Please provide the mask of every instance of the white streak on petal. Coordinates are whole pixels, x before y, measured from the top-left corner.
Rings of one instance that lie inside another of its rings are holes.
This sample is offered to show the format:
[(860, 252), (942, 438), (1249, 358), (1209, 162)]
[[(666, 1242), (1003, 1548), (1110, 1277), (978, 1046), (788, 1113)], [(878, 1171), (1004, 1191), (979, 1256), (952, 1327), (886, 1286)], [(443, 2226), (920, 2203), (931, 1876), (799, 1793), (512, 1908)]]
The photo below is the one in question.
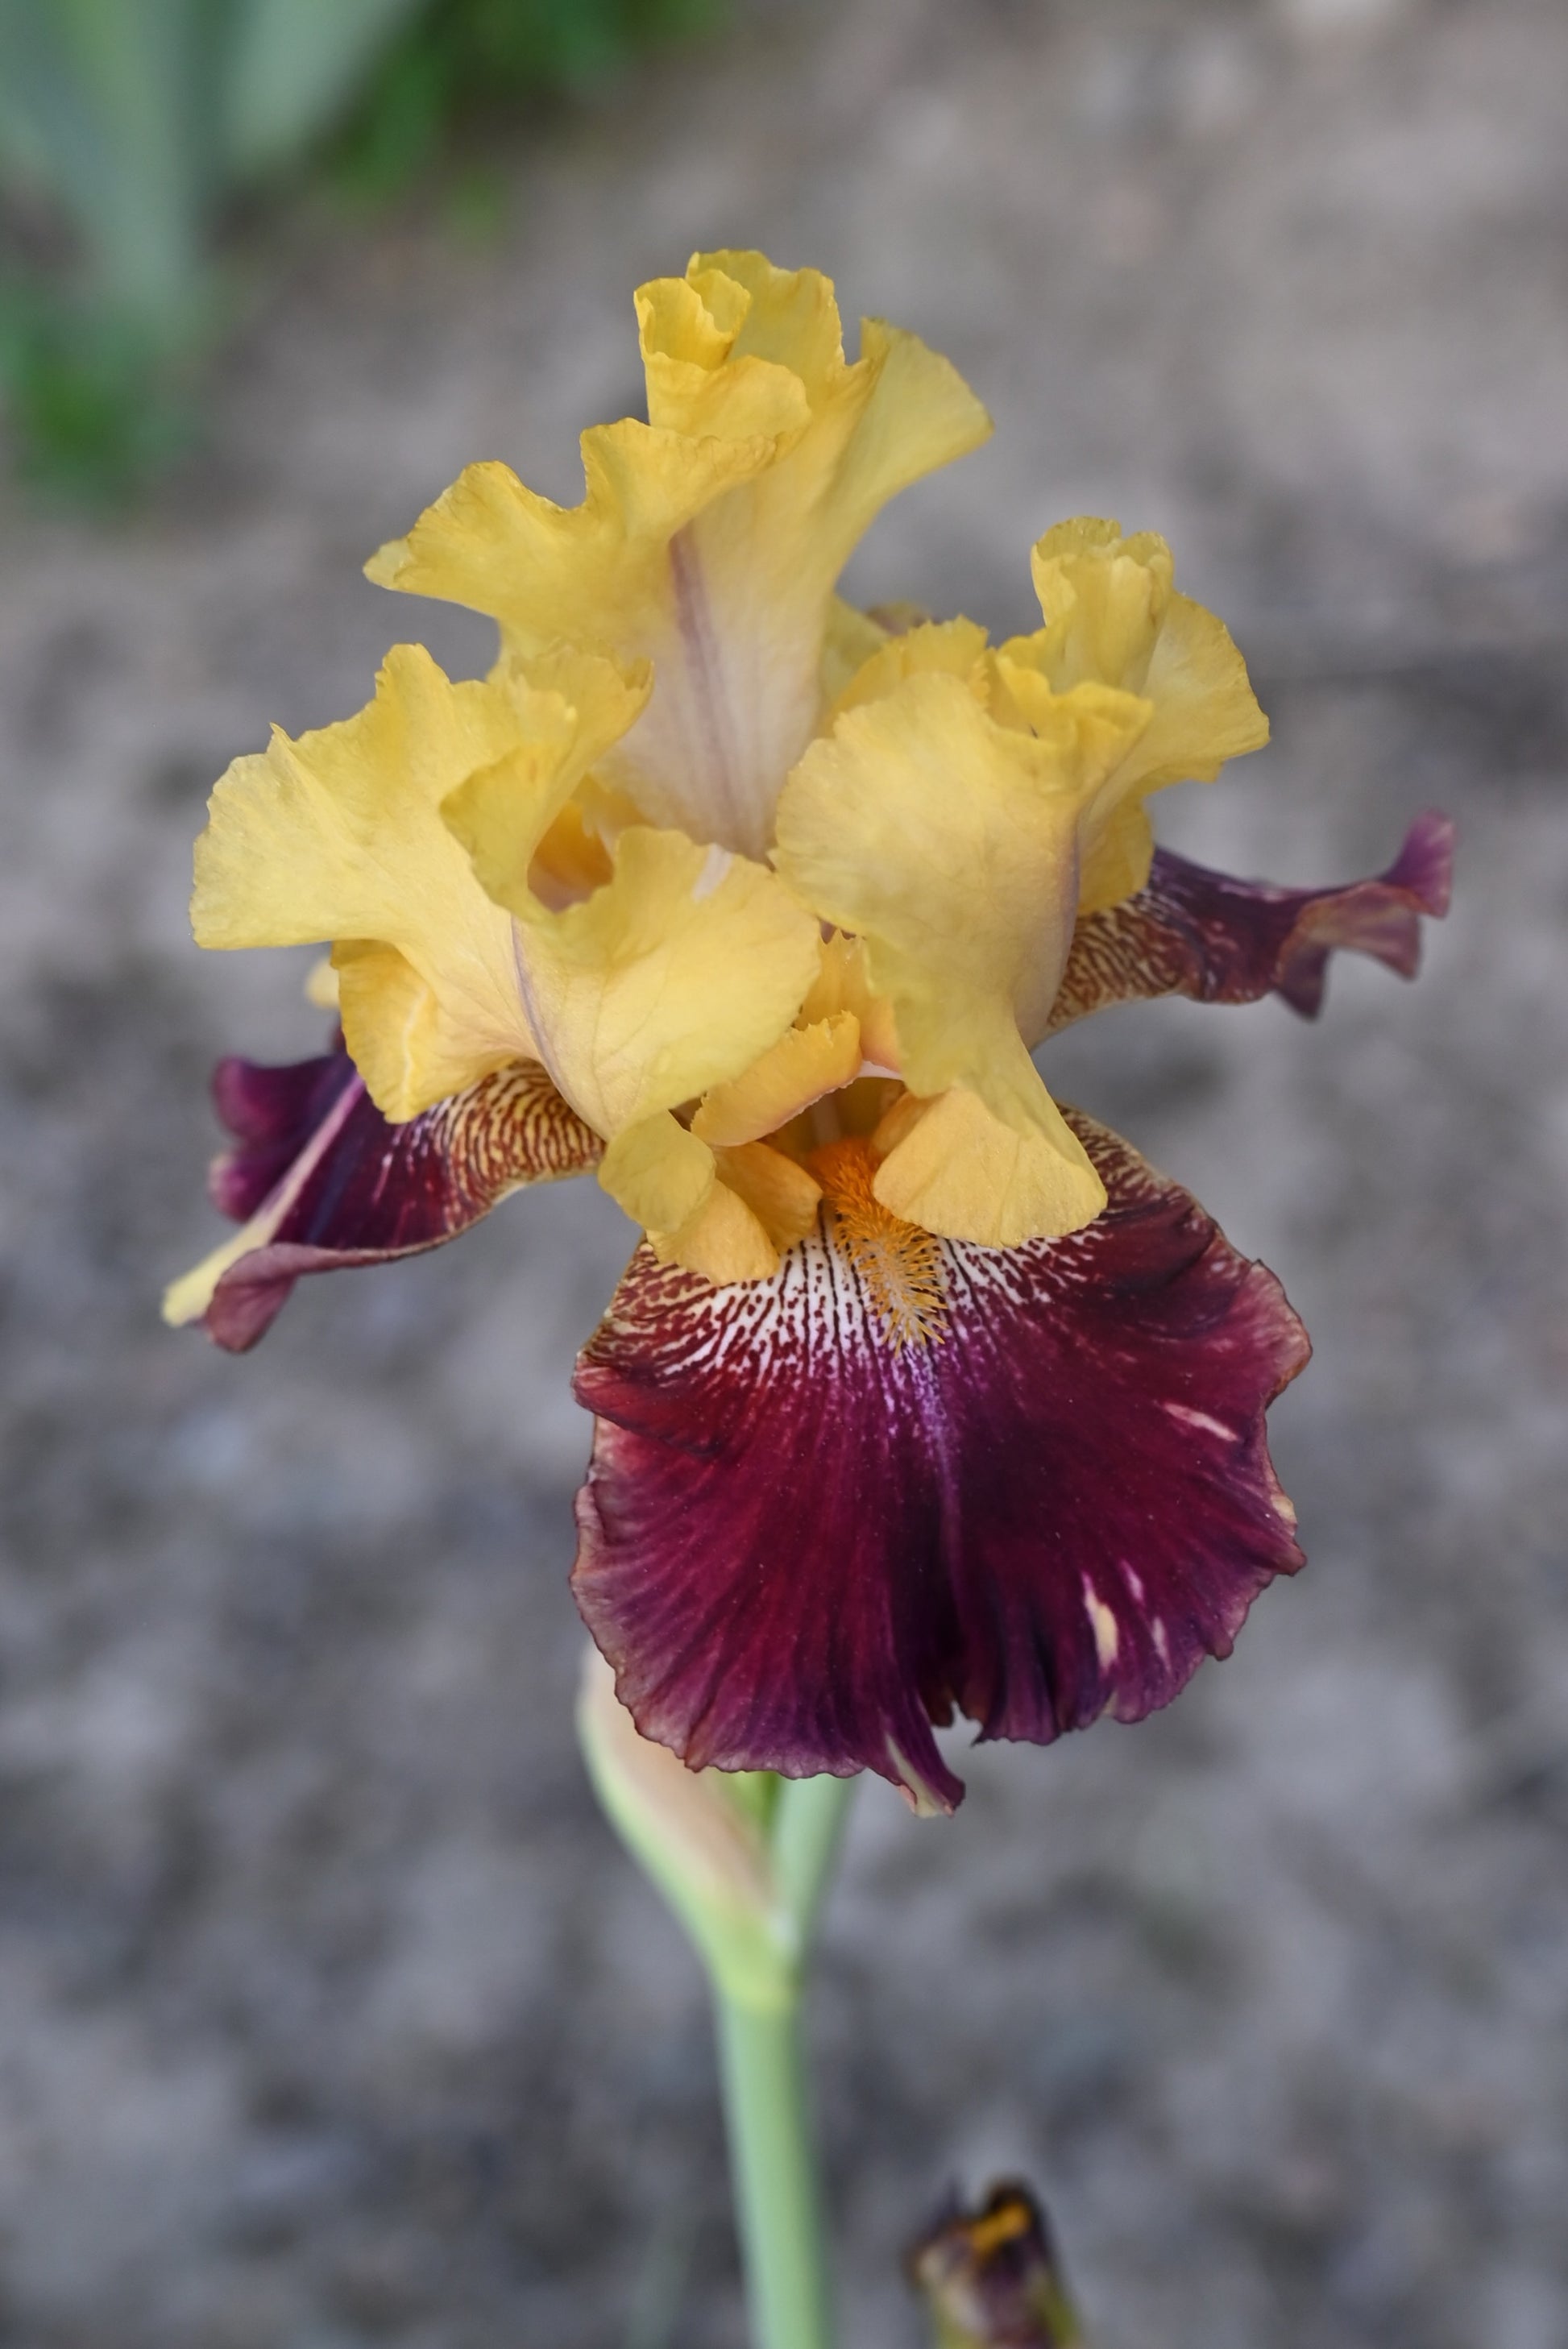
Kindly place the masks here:
[(1119, 1629), (1114, 1614), (1098, 1596), (1086, 1576), (1082, 1582), (1085, 1606), (1094, 1635), (1097, 1655), (1102, 1670), (1109, 1671), (1115, 1662), (1119, 1644)]
[(1236, 1441), (1236, 1431), (1226, 1423), (1209, 1414), (1181, 1403), (1168, 1401), (1163, 1405), (1168, 1414), (1181, 1423), (1229, 1442)]
[(913, 1767), (891, 1734), (885, 1738), (885, 1750), (900, 1782), (900, 1790), (917, 1816), (929, 1817), (946, 1816), (949, 1808), (937, 1798), (923, 1777)]
[(707, 857), (691, 891), (692, 902), (700, 902), (717, 890), (728, 872), (734, 860), (730, 852), (717, 844), (708, 846)]

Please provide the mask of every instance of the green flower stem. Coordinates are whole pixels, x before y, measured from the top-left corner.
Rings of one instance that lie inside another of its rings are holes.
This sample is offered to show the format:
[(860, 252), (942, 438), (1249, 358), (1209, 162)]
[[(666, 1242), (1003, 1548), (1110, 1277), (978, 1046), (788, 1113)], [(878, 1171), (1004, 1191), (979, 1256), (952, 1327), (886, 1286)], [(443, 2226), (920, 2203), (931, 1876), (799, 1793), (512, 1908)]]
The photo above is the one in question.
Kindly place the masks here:
[(833, 2335), (815, 2149), (809, 2121), (799, 2042), (799, 2007), (814, 1930), (840, 1844), (853, 1778), (787, 1780), (769, 1773), (689, 1772), (668, 1749), (642, 1738), (616, 1698), (608, 1668), (590, 1651), (578, 1706), (578, 1730), (590, 1775), (609, 1820), (686, 1930), (707, 1971), (717, 2018), (723, 2096), (755, 2349), (832, 2349)]
[(798, 1997), (779, 2007), (749, 2007), (727, 1997), (714, 1986), (723, 2089), (738, 2224), (743, 2254), (753, 2349), (832, 2349), (833, 2333), (814, 2147), (808, 2116), (799, 2041)]
[(731, 1992), (718, 1969), (709, 1968), (718, 2033), (722, 2088), (754, 2349), (832, 2349), (833, 2329), (814, 2138), (809, 2116), (799, 2033), (801, 1991), (814, 1930), (837, 1857), (854, 1780), (825, 1776), (775, 1781), (768, 1840), (783, 1943), (775, 1996), (760, 2000)]
[(825, 1775), (779, 1782), (769, 1837), (776, 1883), (794, 1923), (802, 1951), (808, 1950), (840, 1850), (849, 1804), (857, 1780)]

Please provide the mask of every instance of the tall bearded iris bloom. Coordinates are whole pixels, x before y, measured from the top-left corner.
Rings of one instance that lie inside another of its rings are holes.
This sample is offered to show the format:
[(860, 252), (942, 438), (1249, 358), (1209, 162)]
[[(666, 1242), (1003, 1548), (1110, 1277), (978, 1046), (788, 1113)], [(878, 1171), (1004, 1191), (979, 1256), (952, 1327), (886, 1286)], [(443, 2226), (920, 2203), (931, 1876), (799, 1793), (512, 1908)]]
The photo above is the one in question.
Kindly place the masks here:
[(849, 362), (829, 282), (724, 252), (637, 295), (648, 414), (583, 435), (584, 500), (561, 509), (496, 464), (476, 465), (369, 569), (383, 585), (469, 604), (500, 624), (500, 657), (485, 680), (452, 683), (418, 647), (394, 649), (359, 715), (236, 761), (217, 786), (196, 857), (195, 935), (208, 947), (327, 944), (342, 1030), (336, 1049), (294, 1068), (220, 1067), (217, 1103), (236, 1141), (214, 1169), (214, 1196), (240, 1230), (169, 1293), (167, 1313), (238, 1350), (257, 1340), (300, 1275), (432, 1247), (528, 1184), (590, 1171), (645, 1234), (575, 1381), (597, 1423), (573, 1581), (582, 1612), (640, 1730), (700, 1768), (886, 1775), (923, 1808), (951, 1808), (963, 1793), (932, 1732), (961, 1711), (986, 1735), (1046, 1742), (1103, 1713), (1135, 1721), (1176, 1695), (1205, 1654), (1225, 1655), (1256, 1592), (1301, 1559), (1264, 1442), (1264, 1411), (1305, 1361), (1306, 1339), (1272, 1274), (1236, 1254), (1195, 1202), (1091, 1118), (1053, 1101), (1032, 1056), (1047, 1035), (1106, 1004), (1171, 992), (1234, 1004), (1274, 993), (1313, 1014), (1336, 947), (1414, 970), (1420, 917), (1446, 905), (1449, 828), (1426, 817), (1383, 876), (1316, 892), (1233, 882), (1153, 847), (1150, 798), (1262, 745), (1268, 730), (1226, 629), (1176, 587), (1165, 542), (1085, 518), (1048, 530), (1032, 554), (1040, 625), (999, 645), (964, 618), (898, 627), (836, 598), (849, 553), (890, 497), (986, 437), (986, 416), (950, 365), (908, 334), (869, 321)]

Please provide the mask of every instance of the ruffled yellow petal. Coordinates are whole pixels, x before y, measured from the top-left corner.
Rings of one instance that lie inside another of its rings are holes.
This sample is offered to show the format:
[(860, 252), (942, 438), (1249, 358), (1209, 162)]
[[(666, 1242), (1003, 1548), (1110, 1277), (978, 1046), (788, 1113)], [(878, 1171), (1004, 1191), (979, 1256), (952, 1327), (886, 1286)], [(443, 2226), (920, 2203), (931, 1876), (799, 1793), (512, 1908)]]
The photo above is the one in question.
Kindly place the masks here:
[(650, 1243), (662, 1261), (678, 1263), (717, 1285), (770, 1278), (777, 1271), (781, 1252), (807, 1236), (815, 1226), (821, 1186), (795, 1161), (758, 1142), (716, 1152), (717, 1179), (695, 1214), (676, 1232), (650, 1231)]
[(675, 1233), (652, 1230), (646, 1235), (655, 1255), (662, 1263), (677, 1263), (717, 1286), (769, 1278), (778, 1269), (779, 1255), (759, 1219), (733, 1189), (716, 1181), (700, 1208)]
[(870, 983), (892, 1002), (903, 1076), (913, 1093), (929, 1098), (963, 1086), (1014, 1134), (1036, 1137), (1059, 1158), (1063, 1171), (1055, 1193), (1037, 1179), (1027, 1192), (1039, 1215), (1036, 1236), (1074, 1228), (1099, 1211), (1099, 1185), (1060, 1122), (1019, 1034), (1018, 1015), (1055, 994), (1077, 911), (1078, 812), (1147, 718), (1141, 702), (1092, 687), (1057, 698), (1047, 734), (1012, 732), (993, 723), (962, 678), (929, 672), (911, 678), (885, 698), (849, 711), (801, 760), (779, 803), (778, 865), (791, 886), (830, 921), (861, 936)]
[(1269, 724), (1251, 688), (1243, 657), (1222, 620), (1191, 598), (1172, 595), (1140, 689), (1153, 705), (1153, 717), (1132, 762), (1139, 789), (1149, 792), (1181, 780), (1212, 781), (1228, 760), (1261, 748), (1269, 740)]
[[(759, 363), (775, 367), (797, 379), (807, 399), (814, 404), (832, 390), (844, 368), (841, 321), (831, 282), (817, 270), (789, 271), (776, 267), (757, 251), (734, 249), (692, 256), (685, 282), (698, 287), (713, 316), (729, 320), (727, 351), (715, 354), (717, 367), (727, 358), (734, 368)], [(655, 347), (652, 337), (645, 337), (645, 352), (651, 357)]]
[(984, 703), (988, 681), (981, 666), (986, 647), (986, 631), (979, 625), (960, 616), (950, 621), (920, 623), (903, 633), (889, 636), (872, 654), (839, 693), (830, 714), (835, 718), (847, 709), (884, 697), (907, 678), (924, 673), (947, 673), (970, 682)]
[(208, 826), (196, 845), (192, 926), (200, 945), (225, 948), (334, 940), (346, 1040), (383, 1113), (399, 1122), (537, 1047), (519, 988), (510, 918), (477, 883), (471, 865), (440, 818), (441, 802), (473, 771), (504, 770), (514, 793), (531, 792), (554, 814), (614, 725), (628, 723), (646, 692), (646, 678), (624, 678), (606, 662), (552, 657), (537, 665), (542, 685), (519, 673), (504, 682), (451, 684), (423, 648), (403, 646), (387, 656), (373, 701), (353, 719), (293, 741), (278, 731), (266, 753), (236, 761), (212, 792)]
[(568, 511), (527, 491), (503, 465), (471, 467), (404, 540), (383, 549), (367, 568), (381, 584), (468, 603), (499, 619), (505, 646), (528, 653), (558, 636), (655, 662), (656, 686), (646, 713), (603, 762), (603, 775), (633, 797), (647, 820), (758, 856), (768, 846), (779, 782), (818, 724), (834, 583), (857, 539), (892, 494), (985, 439), (989, 419), (951, 366), (912, 336), (867, 321), (859, 361), (846, 363), (831, 285), (816, 272), (779, 272), (757, 254), (696, 255), (683, 279), (655, 281), (637, 295), (650, 420), (596, 428), (583, 436), (584, 502)]
[[(463, 1089), (491, 1068), (489, 1061), (476, 1071), (475, 1032), (466, 1001), (445, 1002), (397, 948), (375, 941), (344, 940), (334, 947), (330, 966), (338, 984), (338, 1016), (348, 1050), (383, 1113), (399, 1122)], [(514, 987), (513, 999), (519, 1015), (521, 1005)], [(528, 1033), (523, 1020), (518, 1035)]]
[(934, 1233), (999, 1247), (1015, 1247), (1033, 1237), (1073, 1230), (1092, 1220), (1105, 1203), (1104, 1186), (1078, 1141), (1047, 1094), (1029, 1130), (1002, 1122), (974, 1092), (958, 1087), (929, 1102), (910, 1103), (916, 1114), (900, 1121), (897, 1139), (879, 1128), (878, 1144), (893, 1142), (873, 1182), (875, 1196), (891, 1212)]
[(608, 1145), (599, 1169), (600, 1183), (634, 1221), (654, 1230), (679, 1229), (698, 1214), (715, 1187), (716, 1165), (713, 1152), (664, 1110), (624, 1127)]
[[(354, 719), (293, 740), (276, 730), (267, 752), (235, 760), (211, 793), (208, 825), (196, 844), (192, 924), (199, 945), (221, 948), (308, 942), (418, 926), (421, 895), (434, 899), (435, 926), (465, 927), (476, 894), (464, 861), (443, 833), (435, 808), (459, 778), (503, 756), (518, 740), (517, 715), (510, 696), (490, 685), (451, 685), (421, 647), (394, 647), (381, 670), (374, 700)], [(434, 854), (424, 894), (415, 888), (412, 874), (428, 850)]]
[(820, 667), (820, 701), (830, 710), (854, 675), (885, 641), (888, 631), (878, 620), (835, 595), (830, 600)]
[(676, 833), (633, 827), (618, 842), (613, 879), (582, 904), (551, 913), (521, 884), (505, 881), (504, 827), (488, 828), (500, 795), (483, 800), (465, 793), (452, 813), (481, 874), (517, 917), (517, 959), (541, 1053), (562, 1092), (593, 1128), (610, 1139), (644, 1118), (692, 1100), (746, 1069), (788, 1028), (819, 967), (819, 938), (813, 919), (767, 870), (719, 850), (706, 850)]
[(1171, 555), (1164, 539), (1148, 533), (1124, 539), (1114, 521), (1081, 517), (1049, 531), (1033, 551), (1032, 571), (1046, 625), (1032, 636), (1012, 639), (993, 658), (992, 713), (1004, 722), (1033, 726), (1043, 697), (1091, 682), (1134, 693), (1149, 703), (1149, 722), (1084, 813), (1080, 912), (1094, 912), (1137, 890), (1147, 878), (1153, 841), (1140, 807), (1148, 793), (1181, 780), (1212, 781), (1227, 760), (1263, 746), (1269, 728), (1252, 691), (1241, 656), (1219, 618), (1173, 589)]
[[(1155, 843), (1152, 828), (1140, 798), (1131, 797), (1097, 817), (1093, 811), (1080, 828), (1080, 916), (1119, 904), (1142, 888), (1150, 876)], [(1025, 1030), (1032, 1041), (1037, 1029)]]
[(633, 826), (619, 837), (611, 880), (583, 901), (556, 912), (543, 904), (529, 885), (541, 806), (500, 767), (471, 779), (448, 801), (447, 820), (472, 857), (475, 874), (515, 919), (514, 962), (541, 1056), (562, 1095), (609, 1143), (599, 1180), (635, 1220), (652, 1229), (674, 1232), (699, 1210), (715, 1179), (711, 1148), (666, 1113), (742, 1074), (786, 1032), (820, 966), (820, 935), (811, 916), (763, 868), (674, 833)]
[(384, 545), (365, 567), (374, 584), (467, 605), (498, 619), (505, 649), (527, 656), (560, 636), (601, 645), (631, 641), (649, 605), (658, 599), (670, 539), (705, 505), (763, 469), (775, 454), (770, 440), (695, 442), (630, 419), (589, 429), (580, 440), (586, 494), (578, 507), (564, 508), (523, 486), (507, 465), (494, 460), (471, 464), (402, 539)]
[(650, 281), (634, 296), (644, 362), (649, 424), (652, 428), (695, 439), (717, 438), (731, 441), (799, 435), (811, 421), (812, 391), (824, 389), (820, 335), (824, 320), (819, 288), (826, 290), (830, 339), (838, 343), (838, 318), (826, 281), (811, 272), (799, 274), (812, 296), (810, 316), (801, 316), (801, 334), (760, 337), (748, 330), (757, 310), (754, 296), (738, 276), (694, 259), (685, 277)]
[(867, 972), (862, 942), (834, 929), (822, 945), (819, 973), (801, 1008), (801, 1024), (830, 1020), (844, 1011), (853, 1015), (859, 1030), (861, 1060), (873, 1071), (897, 1072), (899, 1051), (892, 1006), (887, 998), (872, 989)]
[(1152, 651), (1173, 595), (1173, 560), (1166, 540), (1152, 532), (1125, 536), (1114, 520), (1083, 515), (1047, 530), (1032, 552), (1031, 571), (1045, 622), (1046, 659), (1053, 683), (1061, 690), (1086, 679), (1142, 688)]
[(709, 1092), (692, 1120), (692, 1132), (714, 1146), (738, 1146), (753, 1143), (776, 1131), (813, 1102), (851, 1081), (859, 1072), (861, 1057), (860, 1024), (852, 1011), (840, 1010), (830, 1017), (789, 1030), (742, 1075)]
[(739, 1196), (760, 1224), (776, 1251), (780, 1252), (807, 1237), (814, 1227), (821, 1192), (820, 1184), (799, 1162), (759, 1142), (717, 1151), (719, 1184)]

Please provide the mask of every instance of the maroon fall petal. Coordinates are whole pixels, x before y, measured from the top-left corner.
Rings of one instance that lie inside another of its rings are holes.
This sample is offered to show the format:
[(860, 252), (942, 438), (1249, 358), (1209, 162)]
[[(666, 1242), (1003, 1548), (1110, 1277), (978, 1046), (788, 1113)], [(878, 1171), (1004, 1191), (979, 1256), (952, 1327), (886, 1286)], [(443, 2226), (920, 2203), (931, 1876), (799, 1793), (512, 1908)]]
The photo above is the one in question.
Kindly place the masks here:
[(1156, 852), (1148, 885), (1133, 897), (1079, 921), (1047, 1032), (1053, 1033), (1093, 1010), (1121, 1001), (1179, 993), (1204, 1001), (1243, 1004), (1275, 992), (1305, 1017), (1315, 1017), (1323, 1000), (1329, 954), (1338, 947), (1361, 952), (1409, 978), (1419, 966), (1421, 916), (1440, 917), (1448, 909), (1455, 830), (1449, 819), (1429, 812), (1412, 824), (1397, 860), (1383, 874), (1336, 888), (1295, 891), (1237, 880), (1161, 850)]
[(297, 1063), (269, 1067), (232, 1055), (217, 1063), (211, 1077), (211, 1095), (220, 1122), (235, 1138), (235, 1145), (216, 1156), (209, 1168), (208, 1193), (213, 1206), (234, 1221), (242, 1223), (256, 1213), (350, 1090), (364, 1097), (363, 1081), (341, 1044), (335, 1051)]
[(716, 1289), (640, 1248), (577, 1371), (577, 1398), (598, 1415), (592, 1463), (578, 1505), (577, 1602), (641, 1730), (699, 1766), (776, 1769), (793, 1775), (873, 1769), (925, 1807), (952, 1808), (964, 1791), (931, 1736), (959, 1708), (989, 1737), (1047, 1742), (1108, 1711), (1133, 1722), (1174, 1698), (1205, 1654), (1226, 1655), (1256, 1592), (1302, 1561), (1264, 1442), (1264, 1411), (1307, 1359), (1306, 1338), (1272, 1274), (1239, 1257), (1194, 1202), (1101, 1126), (1068, 1113), (1108, 1185), (1109, 1207), (1083, 1232), (1007, 1250), (930, 1239), (830, 1175), (820, 1231), (789, 1252), (772, 1281)]
[(300, 1276), (387, 1260), (433, 1248), (466, 1229), (516, 1187), (587, 1171), (597, 1163), (603, 1146), (535, 1063), (513, 1063), (409, 1122), (391, 1125), (376, 1107), (349, 1056), (342, 1050), (302, 1063), (271, 1069), (233, 1058), (220, 1063), (212, 1081), (216, 1105), (238, 1144), (213, 1162), (209, 1191), (221, 1210), (254, 1228), (255, 1246), (222, 1271), (202, 1319), (210, 1336), (228, 1351), (246, 1350), (265, 1333)]

